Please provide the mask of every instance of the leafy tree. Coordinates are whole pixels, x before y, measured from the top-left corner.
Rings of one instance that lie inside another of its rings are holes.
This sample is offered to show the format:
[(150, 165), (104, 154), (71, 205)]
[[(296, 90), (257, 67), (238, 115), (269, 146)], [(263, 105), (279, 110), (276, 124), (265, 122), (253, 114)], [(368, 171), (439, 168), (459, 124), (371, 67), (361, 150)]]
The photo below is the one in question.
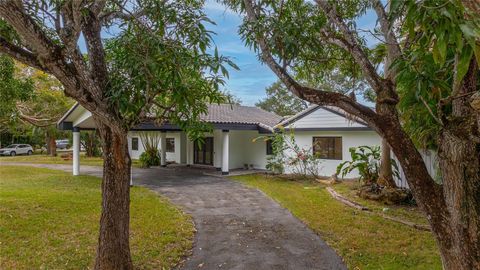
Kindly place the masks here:
[[(198, 121), (200, 115), (207, 110), (207, 103), (225, 101), (219, 90), (227, 73), (226, 65), (235, 66), (229, 59), (219, 55), (217, 50), (210, 54), (211, 34), (204, 25), (212, 22), (203, 12), (203, 1), (186, 0), (174, 1), (133, 0), (129, 1), (46, 1), (22, 1), (6, 0), (0, 2), (0, 51), (21, 62), (56, 77), (63, 86), (65, 94), (91, 112), (101, 139), (104, 163), (102, 186), (102, 211), (100, 221), (99, 244), (94, 269), (133, 269), (129, 246), (129, 185), (131, 160), (128, 153), (127, 133), (130, 128), (152, 115), (156, 115), (159, 123), (168, 120), (186, 129), (191, 138), (200, 136), (208, 127)], [(80, 51), (80, 40), (85, 44), (86, 51)], [(104, 33), (111, 33), (108, 39), (103, 38)]]
[(307, 108), (308, 104), (304, 101), (292, 94), (284, 85), (281, 81), (277, 81), (265, 89), (267, 96), (265, 99), (261, 100), (254, 105), (268, 111), (273, 112), (281, 116), (293, 115)]
[(1, 55), (0, 56), (0, 120), (4, 131), (8, 130), (8, 127), (11, 126), (15, 119), (15, 114), (17, 111), (17, 102), (21, 102), (29, 100), (33, 96), (34, 88), (32, 82), (15, 76), (15, 63), (11, 58)]
[(230, 92), (229, 91), (225, 91), (223, 94), (225, 97), (226, 104), (227, 103), (234, 105), (240, 105), (242, 104), (242, 100), (241, 99)]
[[(478, 5), (466, 0), (464, 5), (460, 0), (388, 1), (390, 8), (386, 10), (381, 0), (359, 1), (271, 1), (231, 0), (226, 2), (234, 9), (244, 14), (244, 22), (240, 29), (245, 42), (256, 50), (261, 58), (285, 84), (290, 91), (299, 97), (314, 104), (335, 106), (366, 122), (386, 140), (400, 162), (417, 203), (427, 216), (440, 250), (444, 269), (478, 269), (480, 265), (480, 199), (480, 95), (478, 90), (480, 50), (479, 45), (480, 34)], [(315, 87), (304, 85), (295, 78), (296, 74), (308, 74), (312, 77), (324, 77), (335, 69), (339, 70), (346, 76), (354, 77), (360, 72), (375, 94), (376, 111), (341, 93), (324, 91)], [(417, 147), (409, 134), (408, 125), (413, 125), (417, 131), (427, 132), (432, 129), (421, 119), (428, 114), (438, 126), (429, 135), (437, 144), (442, 183), (437, 183), (429, 174)], [(380, 73), (374, 63), (379, 60), (367, 44), (364, 32), (357, 27), (357, 19), (365, 14), (367, 10), (373, 10), (377, 17), (377, 26), (372, 33), (384, 47), (386, 63), (385, 73)], [(408, 110), (414, 118), (405, 117)], [(317, 59), (323, 59), (324, 63), (320, 66)]]
[[(15, 130), (31, 130), (31, 132), (41, 130), (47, 146), (47, 152), (53, 156), (56, 156), (56, 145), (55, 140), (61, 133), (56, 128), (56, 123), (61, 116), (73, 105), (73, 101), (63, 94), (63, 87), (54, 77), (43, 72), (19, 63), (15, 63), (6, 56), (0, 57), (11, 64), (7, 65), (0, 66), (0, 72), (4, 77), (3, 82), (8, 85), (12, 85), (11, 80), (22, 82), (19, 88), (14, 91), (5, 89), (0, 95), (9, 95), (4, 100), (2, 97), (1, 103), (3, 108), (0, 112), (0, 119), (11, 132), (15, 133)], [(28, 127), (29, 125), (34, 126), (34, 130)]]
[(81, 146), (85, 149), (85, 156), (90, 157), (97, 157), (101, 155), (100, 147), (100, 143), (98, 134), (99, 133), (95, 130), (91, 131), (85, 131), (81, 132), (80, 137), (80, 142)]

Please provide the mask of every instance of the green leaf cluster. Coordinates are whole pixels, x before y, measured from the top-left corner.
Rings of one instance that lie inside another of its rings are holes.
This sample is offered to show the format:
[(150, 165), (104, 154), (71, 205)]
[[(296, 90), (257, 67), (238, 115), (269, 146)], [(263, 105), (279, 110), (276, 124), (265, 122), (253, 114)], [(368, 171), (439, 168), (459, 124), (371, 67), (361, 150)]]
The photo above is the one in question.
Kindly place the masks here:
[[(360, 176), (359, 180), (367, 184), (377, 183), (379, 176), (380, 167), (381, 151), (379, 146), (361, 146), (355, 147), (348, 148), (351, 156), (351, 161), (345, 161), (339, 164), (337, 167), (336, 175), (341, 175), (342, 179), (351, 172), (357, 170)], [(393, 175), (399, 179), (399, 173), (398, 166), (395, 160), (391, 160)]]
[(400, 35), (404, 37), (403, 51), (404, 57), (393, 63), (392, 68), (398, 70), (396, 81), (400, 99), (399, 107), (406, 131), (410, 134), (418, 146), (432, 149), (436, 148), (437, 137), (441, 128), (441, 118), (447, 119), (451, 114), (451, 105), (442, 106), (441, 101), (450, 97), (458, 86), (468, 70), (472, 57), (476, 57), (478, 63), (480, 60), (480, 17), (466, 9), (459, 0), (448, 1), (444, 0), (426, 0), (424, 1), (392, 1), (392, 10), (391, 19), (394, 23), (401, 21)]
[(116, 108), (129, 127), (138, 122), (139, 116), (146, 106), (152, 105), (147, 110), (147, 115), (161, 122), (169, 121), (178, 125), (193, 137), (197, 137), (210, 127), (198, 122), (199, 116), (207, 111), (207, 103), (223, 103), (229, 101), (220, 89), (224, 84), (224, 79), (228, 77), (227, 66), (238, 68), (230, 59), (219, 54), (215, 46), (212, 52), (212, 32), (208, 30), (205, 25), (213, 23), (201, 9), (202, 1), (138, 1), (141, 9), (145, 10), (147, 19), (140, 21), (136, 20), (130, 21), (120, 26), (121, 32), (115, 37), (106, 42), (106, 49), (109, 66), (109, 90), (107, 94), (110, 101), (110, 105)]

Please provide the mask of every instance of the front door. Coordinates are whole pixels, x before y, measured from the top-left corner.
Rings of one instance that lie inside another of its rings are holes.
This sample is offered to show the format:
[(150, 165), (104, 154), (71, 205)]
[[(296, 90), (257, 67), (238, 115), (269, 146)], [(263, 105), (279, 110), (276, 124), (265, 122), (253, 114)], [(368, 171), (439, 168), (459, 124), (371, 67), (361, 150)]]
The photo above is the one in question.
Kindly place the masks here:
[(203, 139), (203, 142), (200, 141), (194, 142), (194, 163), (197, 164), (209, 165), (213, 165), (213, 137), (207, 137)]

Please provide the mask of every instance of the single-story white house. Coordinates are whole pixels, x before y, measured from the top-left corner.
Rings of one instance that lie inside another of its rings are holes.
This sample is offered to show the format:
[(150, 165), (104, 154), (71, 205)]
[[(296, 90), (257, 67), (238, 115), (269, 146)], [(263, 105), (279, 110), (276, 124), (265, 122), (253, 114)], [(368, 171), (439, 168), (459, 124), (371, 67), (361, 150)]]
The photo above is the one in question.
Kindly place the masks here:
[[(340, 109), (331, 107), (314, 105), (291, 117), (285, 118), (255, 107), (225, 104), (211, 104), (208, 108), (208, 113), (202, 116), (200, 120), (211, 124), (213, 131), (205, 135), (203, 145), (190, 141), (184, 132), (174, 125), (166, 124), (159, 126), (152, 121), (139, 124), (128, 132), (129, 148), (132, 159), (138, 159), (143, 150), (139, 132), (148, 131), (160, 132), (161, 138), (159, 148), (161, 155), (161, 165), (166, 166), (170, 161), (178, 164), (208, 166), (221, 170), (223, 174), (228, 174), (230, 170), (247, 167), (251, 169), (265, 169), (268, 157), (271, 153), (271, 147), (268, 141), (262, 140), (254, 140), (260, 136), (271, 134), (281, 126), (287, 131), (293, 130), (295, 139), (298, 146), (320, 154), (322, 158), (320, 171), (321, 175), (329, 176), (335, 173), (338, 165), (345, 160), (350, 160), (349, 147), (381, 145), (381, 137), (365, 123), (350, 118)], [(79, 131), (84, 130), (91, 130), (96, 128), (91, 113), (76, 103), (58, 122), (58, 128), (65, 130), (72, 130), (73, 134), (74, 156), (74, 166), (73, 171), (74, 175), (79, 174)], [(286, 165), (286, 173), (291, 172), (290, 167)], [(355, 177), (358, 175), (354, 172), (348, 177)]]

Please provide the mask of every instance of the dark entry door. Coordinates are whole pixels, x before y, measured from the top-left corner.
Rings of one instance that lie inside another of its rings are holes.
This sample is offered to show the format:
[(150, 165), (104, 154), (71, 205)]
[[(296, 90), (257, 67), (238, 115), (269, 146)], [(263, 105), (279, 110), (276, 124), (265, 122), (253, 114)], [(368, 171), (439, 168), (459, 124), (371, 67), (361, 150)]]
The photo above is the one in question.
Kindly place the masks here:
[(213, 165), (213, 137), (207, 137), (203, 139), (203, 142), (198, 141), (194, 143), (194, 163), (196, 164)]

